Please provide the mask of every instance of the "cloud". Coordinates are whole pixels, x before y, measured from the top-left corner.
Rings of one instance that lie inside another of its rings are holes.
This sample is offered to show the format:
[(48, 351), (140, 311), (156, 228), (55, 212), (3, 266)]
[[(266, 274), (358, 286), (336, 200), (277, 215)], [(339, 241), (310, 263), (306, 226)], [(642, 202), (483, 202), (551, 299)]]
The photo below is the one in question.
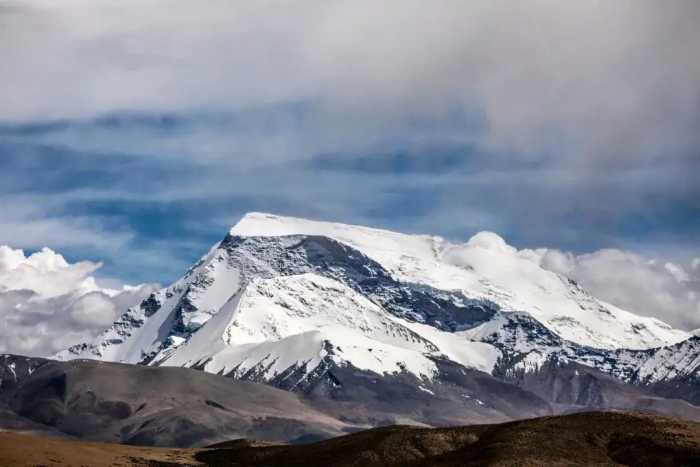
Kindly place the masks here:
[(88, 248), (104, 251), (114, 251), (131, 239), (131, 234), (118, 226), (109, 229), (95, 217), (64, 212), (66, 204), (75, 197), (57, 189), (44, 194), (39, 193), (39, 189), (35, 188), (36, 176), (42, 171), (53, 172), (55, 177), (62, 177), (61, 170), (57, 168), (33, 168), (34, 175), (20, 172), (8, 167), (0, 176), (2, 182), (13, 178), (20, 179), (23, 186), (15, 192), (6, 193), (0, 188), (3, 198), (3, 213), (0, 219), (0, 243), (22, 248), (35, 249), (48, 244), (56, 248)]
[(109, 296), (98, 292), (92, 292), (82, 296), (74, 302), (70, 313), (73, 320), (78, 323), (83, 323), (87, 326), (92, 327), (100, 327), (105, 328), (113, 323), (118, 311), (116, 306)]
[(665, 261), (653, 260), (633, 252), (616, 249), (606, 249), (584, 254), (575, 254), (554, 249), (540, 249), (535, 251), (527, 250), (529, 254), (545, 268), (576, 280), (597, 297), (641, 315), (656, 317), (674, 326), (689, 330), (700, 327), (700, 273), (692, 260), (687, 262), (691, 267), (689, 271), (680, 265)]
[(492, 274), (510, 281), (516, 288), (523, 277), (535, 283), (548, 284), (548, 277), (542, 275), (542, 268), (575, 280), (595, 297), (641, 316), (649, 316), (657, 318), (681, 329), (690, 330), (700, 327), (700, 272), (695, 267), (690, 271), (678, 264), (646, 258), (636, 253), (617, 249), (603, 249), (589, 253), (581, 254), (546, 248), (520, 250), (506, 243), (503, 238), (492, 232), (479, 232), (463, 244), (454, 244), (443, 253), (445, 260), (461, 267), (474, 268), (482, 274)]
[(116, 317), (128, 307), (138, 303), (154, 289), (155, 285), (122, 286), (118, 289), (101, 287), (92, 274), (102, 265), (87, 261), (68, 263), (63, 256), (47, 248), (25, 257), (24, 251), (0, 245), (0, 319), (3, 323), (0, 333), (0, 353), (16, 353), (35, 356), (48, 356), (77, 342), (92, 338), (113, 322)]
[[(90, 169), (68, 171), (59, 180), (80, 181), (85, 187), (63, 186), (86, 197), (139, 198), (173, 202), (244, 196), (279, 198), (271, 210), (297, 215), (319, 213), (354, 222), (383, 221), (372, 201), (391, 203), (399, 192), (432, 190), (438, 203), (426, 225), (458, 215), (492, 220), (479, 228), (514, 234), (528, 244), (539, 242), (569, 247), (591, 235), (602, 237), (595, 246), (619, 246), (609, 233), (621, 231), (618, 221), (634, 226), (657, 221), (665, 230), (686, 229), (663, 218), (681, 210), (687, 220), (699, 214), (700, 132), (700, 61), (695, 58), (700, 36), (700, 4), (691, 0), (661, 5), (656, 1), (576, 2), (537, 0), (526, 4), (507, 1), (385, 2), (233, 2), (218, 0), (202, 5), (179, 0), (133, 2), (28, 0), (6, 3), (0, 14), (0, 55), (4, 58), (0, 80), (0, 143), (12, 144), (11, 151), (42, 166), (64, 149), (63, 167)], [(23, 229), (16, 221), (5, 229), (18, 232), (7, 243), (51, 229), (38, 223)], [(31, 145), (52, 148), (53, 152), (29, 158)], [(99, 226), (89, 226), (60, 238), (85, 238), (86, 230), (99, 230)], [(50, 173), (32, 186), (55, 186)], [(394, 158), (398, 152), (409, 162), (402, 170)], [(16, 166), (7, 178), (10, 187), (16, 186)], [(446, 149), (462, 159), (444, 159)], [(419, 215), (413, 224), (396, 224), (417, 230)], [(559, 228), (549, 235), (551, 223)]]
[(5, 290), (31, 290), (43, 298), (50, 298), (68, 293), (74, 290), (87, 291), (96, 287), (94, 280), (89, 275), (100, 267), (99, 263), (83, 262), (70, 265), (62, 257), (46, 247), (26, 258), (22, 250), (14, 250), (6, 246), (0, 246), (0, 289)]
[(237, 122), (239, 133), (224, 145), (206, 138), (209, 127), (190, 126), (188, 136), (202, 143), (216, 159), (287, 157), (330, 149), (351, 149), (401, 137), (416, 142), (428, 140), (474, 142), (476, 125), (479, 145), (540, 157), (547, 154), (576, 159), (582, 164), (614, 164), (693, 157), (700, 138), (696, 131), (700, 93), (700, 62), (695, 57), (700, 7), (694, 0), (672, 2), (662, 6), (653, 1), (586, 2), (566, 3), (548, 0), (514, 4), (506, 1), (444, 2), (427, 4), (419, 1), (359, 2), (208, 2), (205, 6), (183, 1), (107, 2), (33, 0), (13, 3), (0, 14), (0, 53), (4, 58), (1, 78), (0, 119), (11, 121), (87, 118), (117, 111), (148, 112), (247, 112), (246, 118)]

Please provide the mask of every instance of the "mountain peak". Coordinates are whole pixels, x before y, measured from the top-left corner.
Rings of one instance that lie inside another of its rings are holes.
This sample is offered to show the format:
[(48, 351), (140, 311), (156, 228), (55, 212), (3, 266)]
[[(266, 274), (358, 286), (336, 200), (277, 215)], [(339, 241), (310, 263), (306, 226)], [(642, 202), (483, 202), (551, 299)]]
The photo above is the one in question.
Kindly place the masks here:
[(675, 343), (687, 338), (689, 334), (671, 327), (655, 319), (638, 316), (597, 299), (563, 277), (544, 269), (529, 256), (525, 250), (520, 251), (493, 232), (478, 232), (467, 243), (452, 243), (438, 236), (407, 234), (367, 227), (281, 216), (265, 213), (248, 213), (230, 230), (231, 235), (241, 237), (275, 237), (295, 235), (328, 237), (357, 250), (385, 268), (391, 276), (402, 283), (421, 284), (443, 291), (457, 291), (469, 299), (488, 299), (507, 311), (526, 311), (563, 338), (584, 345), (601, 348), (647, 348)]
[[(267, 223), (273, 222), (274, 223), (285, 217), (269, 213), (252, 211), (246, 213), (240, 218), (238, 222), (231, 227), (230, 232), (231, 235), (245, 236), (247, 231), (257, 229), (263, 226)], [(289, 217), (290, 220), (294, 218)]]
[(320, 382), (334, 388), (336, 372), (348, 367), (378, 375), (408, 374), (422, 381), (433, 381), (441, 373), (439, 361), (491, 373), (511, 355), (519, 355), (522, 368), (537, 368), (552, 355), (599, 367), (606, 371), (630, 374), (650, 355), (640, 351), (615, 356), (616, 349), (647, 349), (678, 343), (690, 335), (651, 318), (642, 317), (600, 301), (571, 280), (548, 271), (495, 233), (481, 232), (465, 243), (451, 243), (437, 236), (406, 234), (373, 228), (254, 212), (246, 214), (230, 231), (230, 236), (215, 246), (179, 280), (130, 309), (94, 342), (78, 345), (59, 355), (63, 358), (87, 357), (136, 363), (193, 367), (244, 379), (269, 382), (287, 388), (310, 387)]
[(305, 231), (321, 225), (338, 225), (330, 222), (318, 221), (302, 218), (290, 216), (284, 216), (270, 213), (253, 211), (244, 214), (238, 222), (231, 228), (229, 233), (234, 236), (246, 237), (257, 236), (275, 236), (292, 235), (297, 234), (301, 230)]
[(436, 236), (406, 234), (388, 230), (358, 225), (316, 220), (258, 212), (248, 212), (229, 231), (230, 235), (242, 237), (268, 237), (294, 235), (314, 235), (331, 237), (338, 239), (343, 237), (351, 241), (355, 239), (359, 241), (371, 239), (375, 241), (379, 238), (390, 239), (397, 241), (404, 242), (410, 239), (433, 240), (443, 240)]

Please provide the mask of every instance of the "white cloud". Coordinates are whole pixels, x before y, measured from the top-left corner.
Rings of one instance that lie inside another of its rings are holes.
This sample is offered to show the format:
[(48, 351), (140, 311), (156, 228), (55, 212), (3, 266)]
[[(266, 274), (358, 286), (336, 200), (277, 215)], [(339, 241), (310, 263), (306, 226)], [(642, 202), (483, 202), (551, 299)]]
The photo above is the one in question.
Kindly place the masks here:
[[(23, 194), (3, 194), (3, 211), (0, 220), (0, 244), (12, 245), (20, 248), (35, 249), (45, 245), (50, 245), (55, 248), (87, 248), (94, 250), (114, 252), (132, 239), (133, 235), (124, 229), (109, 229), (102, 225), (99, 220), (86, 216), (68, 215), (65, 208), (80, 193), (56, 193), (45, 195), (35, 193)], [(91, 192), (88, 199), (97, 199), (97, 195)], [(27, 180), (30, 186), (33, 181)]]
[(687, 282), (691, 281), (691, 278), (682, 267), (670, 262), (666, 262), (664, 265), (665, 270), (672, 275), (675, 280), (680, 283)]
[(0, 353), (16, 353), (39, 356), (48, 356), (73, 344), (93, 337), (107, 326), (129, 306), (139, 303), (155, 286), (149, 285), (113, 289), (101, 287), (92, 274), (102, 265), (87, 261), (69, 263), (59, 254), (47, 248), (28, 256), (23, 251), (0, 245), (0, 319), (4, 326), (0, 329)]
[(97, 289), (94, 280), (90, 275), (99, 268), (100, 264), (86, 261), (69, 265), (62, 256), (47, 248), (41, 250), (27, 257), (24, 254), (22, 250), (14, 250), (7, 246), (0, 246), (0, 290), (6, 291), (17, 290), (30, 290), (40, 297), (45, 299), (62, 295), (76, 291), (85, 293)]
[(556, 249), (541, 248), (519, 250), (509, 245), (497, 234), (490, 232), (480, 232), (473, 236), (467, 243), (453, 246), (444, 253), (444, 259), (462, 267), (473, 268), (482, 273), (496, 272), (500, 278), (507, 277), (512, 287), (517, 288), (522, 281), (546, 284), (546, 277), (542, 276), (540, 267), (575, 280), (594, 296), (638, 315), (655, 317), (677, 328), (688, 330), (700, 328), (700, 272), (696, 269), (689, 271), (678, 264), (668, 261), (653, 260), (633, 252), (616, 249), (604, 249), (585, 254), (576, 254)]
[(700, 327), (700, 271), (689, 261), (692, 271), (687, 271), (680, 265), (670, 262), (652, 260), (636, 253), (617, 249), (605, 249), (585, 254), (576, 255), (554, 249), (540, 249), (535, 251), (525, 250), (532, 259), (538, 262), (545, 268), (564, 275), (576, 280), (596, 296), (640, 315), (653, 316), (680, 328), (691, 329)]
[[(700, 42), (700, 5), (696, 0), (661, 3), (647, 0), (605, 2), (515, 1), (330, 1), (274, 2), (151, 0), (142, 1), (30, 0), (3, 2), (0, 11), (0, 122), (75, 118), (44, 133), (6, 132), (7, 141), (63, 148), (95, 158), (124, 153), (153, 164), (132, 170), (118, 165), (114, 180), (70, 191), (69, 207), (49, 200), (57, 195), (36, 196), (43, 212), (23, 217), (2, 216), (0, 242), (30, 248), (47, 244), (61, 250), (87, 246), (123, 252), (129, 231), (113, 232), (65, 213), (96, 199), (185, 200), (240, 196), (258, 200), (276, 195), (280, 201), (267, 209), (286, 209), (292, 214), (323, 214), (349, 222), (363, 222), (378, 203), (411, 186), (424, 186), (440, 196), (439, 205), (421, 217), (428, 227), (452, 225), (455, 217), (469, 218), (469, 229), (519, 230), (520, 241), (565, 244), (612, 244), (603, 229), (628, 216), (658, 216), (657, 210), (678, 206), (694, 212), (700, 189), (696, 181), (700, 90), (700, 66), (694, 45)], [(439, 145), (480, 154), (452, 173), (415, 176), (303, 173), (286, 162), (323, 154), (354, 157), (407, 151), (428, 158)], [(185, 169), (150, 181), (133, 182), (134, 173), (159, 173), (164, 164)], [(185, 120), (184, 126), (158, 126), (160, 112)], [(124, 117), (104, 126), (89, 119), (113, 112)], [(153, 113), (156, 123), (144, 125), (139, 112)], [(576, 218), (597, 229), (582, 229)], [(384, 222), (376, 214), (367, 223)], [(408, 229), (422, 228), (415, 219)]]
[(109, 296), (99, 292), (91, 292), (80, 297), (72, 304), (70, 313), (73, 320), (78, 323), (83, 323), (89, 327), (100, 327), (105, 328), (112, 324), (117, 316), (118, 311), (116, 306)]
[[(700, 89), (700, 62), (695, 57), (699, 36), (700, 6), (693, 0), (660, 4), (654, 1), (568, 2), (541, 0), (526, 3), (492, 0), (466, 2), (372, 1), (241, 2), (219, 1), (201, 3), (155, 0), (140, 2), (34, 0), (8, 3), (0, 12), (0, 54), (3, 58), (3, 72), (0, 76), (0, 121), (86, 117), (113, 111), (234, 111), (269, 108), (299, 102), (311, 103), (302, 121), (273, 118), (267, 113), (248, 115), (235, 136), (222, 143), (207, 136), (208, 128), (195, 128), (190, 135), (200, 147), (200, 156), (250, 158), (293, 157), (329, 149), (351, 149), (400, 134), (418, 142), (425, 137), (464, 142), (473, 141), (462, 124), (450, 129), (456, 115), (482, 112), (487, 131), (484, 145), (523, 153), (555, 150), (560, 159), (572, 154), (582, 165), (597, 161), (612, 165), (629, 158), (640, 161), (686, 157), (700, 143), (696, 127)], [(420, 122), (431, 122), (436, 132), (422, 133)]]

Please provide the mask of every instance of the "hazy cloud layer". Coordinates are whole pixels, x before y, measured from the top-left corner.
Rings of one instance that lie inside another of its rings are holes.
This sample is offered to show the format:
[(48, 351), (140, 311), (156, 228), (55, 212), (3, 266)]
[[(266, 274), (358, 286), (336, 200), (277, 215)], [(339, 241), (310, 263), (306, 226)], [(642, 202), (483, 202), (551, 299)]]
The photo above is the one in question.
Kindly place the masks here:
[(607, 249), (585, 254), (574, 254), (557, 250), (539, 249), (535, 255), (543, 267), (576, 280), (596, 296), (620, 307), (641, 315), (657, 317), (676, 327), (688, 330), (700, 328), (700, 268), (698, 268), (698, 258), (687, 260), (685, 266), (646, 258), (636, 253), (615, 249)]
[[(467, 212), (500, 210), (505, 218), (521, 212), (532, 220), (583, 217), (592, 222), (615, 222), (623, 211), (637, 217), (660, 216), (653, 210), (679, 207), (690, 216), (700, 212), (700, 153), (700, 61), (696, 58), (700, 35), (700, 4), (693, 0), (660, 3), (648, 0), (605, 2), (512, 1), (434, 2), (406, 1), (208, 2), (204, 5), (182, 1), (153, 0), (141, 2), (30, 0), (4, 3), (0, 13), (0, 89), (0, 120), (7, 123), (0, 137), (15, 155), (29, 142), (97, 159), (117, 155), (152, 160), (150, 172), (163, 174), (141, 191), (138, 184), (118, 187), (119, 197), (138, 191), (167, 200), (219, 195), (233, 186), (227, 177), (257, 179), (261, 172), (294, 173), (282, 185), (318, 213), (339, 211), (324, 200), (343, 197), (341, 192), (311, 193), (309, 179), (334, 177), (355, 160), (404, 153), (431, 161), (444, 149), (468, 153), (470, 163), (451, 177), (434, 174), (419, 182), (404, 177), (405, 184), (437, 185), (445, 211), (458, 211), (467, 199)], [(300, 172), (294, 161), (317, 163), (319, 157), (351, 161), (319, 175)], [(208, 167), (219, 176), (203, 184), (189, 173), (170, 173), (170, 166), (202, 171)], [(259, 196), (278, 190), (279, 184), (263, 177), (244, 195)], [(488, 180), (497, 199), (492, 207), (480, 194)], [(354, 174), (354, 184), (363, 184), (367, 176)], [(396, 188), (380, 179), (383, 193)], [(347, 195), (339, 204), (353, 202)]]
[[(484, 121), (478, 143), (540, 157), (543, 153), (576, 158), (581, 165), (696, 157), (700, 88), (700, 62), (695, 58), (700, 38), (700, 5), (694, 1), (561, 2), (550, 0), (528, 2), (492, 1), (427, 3), (418, 1), (360, 2), (209, 2), (205, 5), (183, 1), (111, 2), (33, 0), (26, 2), (6, 2), (0, 13), (0, 53), (2, 57), (0, 119), (20, 121), (90, 117), (116, 111), (251, 111), (251, 117), (240, 125), (251, 142), (241, 138), (228, 151), (213, 140), (212, 157), (288, 157), (326, 148), (356, 148), (361, 137), (365, 144), (411, 133), (414, 141), (435, 138), (474, 142), (473, 117), (450, 129), (459, 116), (475, 114)], [(287, 122), (284, 115), (261, 110), (303, 101), (303, 120)], [(258, 131), (269, 124), (281, 130), (263, 145)], [(188, 136), (206, 136), (207, 126)]]
[[(536, 276), (536, 270), (532, 270), (531, 263), (577, 281), (589, 292), (596, 297), (639, 315), (656, 317), (678, 328), (689, 330), (700, 328), (700, 258), (687, 258), (680, 264), (647, 258), (633, 252), (616, 249), (605, 249), (583, 254), (576, 254), (555, 249), (518, 249), (510, 245), (500, 236), (492, 232), (480, 232), (465, 243), (452, 246), (445, 254), (445, 259), (459, 266), (475, 267), (478, 271), (494, 267), (514, 276), (523, 275)], [(488, 257), (482, 254), (483, 248), (494, 253)]]
[(92, 338), (107, 327), (130, 306), (139, 303), (155, 286), (145, 285), (134, 287), (125, 286), (117, 290), (101, 287), (91, 275), (102, 265), (87, 261), (70, 264), (59, 254), (47, 248), (26, 257), (24, 252), (0, 245), (0, 321), (4, 324), (0, 330), (0, 353), (14, 353), (37, 356), (48, 356), (71, 345)]

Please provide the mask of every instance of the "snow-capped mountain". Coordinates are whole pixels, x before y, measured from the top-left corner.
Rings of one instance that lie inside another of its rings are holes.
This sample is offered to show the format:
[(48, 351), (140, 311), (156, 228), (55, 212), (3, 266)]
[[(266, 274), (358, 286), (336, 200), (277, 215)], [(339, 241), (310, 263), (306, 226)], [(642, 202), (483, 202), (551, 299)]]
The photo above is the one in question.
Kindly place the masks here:
[(242, 218), (219, 243), (180, 279), (129, 310), (95, 341), (76, 345), (56, 356), (60, 359), (86, 358), (153, 365), (192, 367), (237, 378), (265, 382), (288, 389), (307, 390), (321, 383), (331, 388), (339, 383), (333, 369), (348, 368), (379, 376), (410, 375), (417, 383), (434, 384), (443, 377), (445, 361), (460, 368), (504, 376), (540, 369), (548, 361), (570, 362), (591, 367), (630, 383), (651, 384), (695, 372), (700, 339), (653, 318), (641, 317), (595, 298), (571, 280), (541, 268), (526, 251), (518, 251), (493, 233), (481, 232), (462, 245), (433, 236), (409, 235), (371, 228), (252, 213)]

